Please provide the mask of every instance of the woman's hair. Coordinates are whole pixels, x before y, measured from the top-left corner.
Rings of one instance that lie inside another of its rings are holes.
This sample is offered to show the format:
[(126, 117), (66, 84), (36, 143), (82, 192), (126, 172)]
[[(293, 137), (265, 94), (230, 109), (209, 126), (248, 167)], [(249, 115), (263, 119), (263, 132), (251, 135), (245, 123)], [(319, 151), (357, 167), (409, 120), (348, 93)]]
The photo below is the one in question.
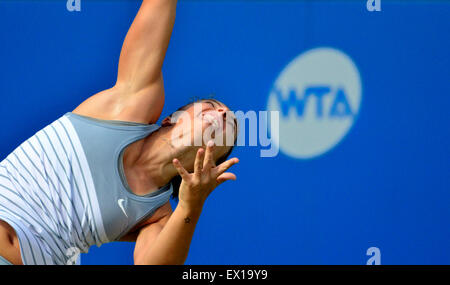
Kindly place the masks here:
[[(173, 189), (172, 198), (174, 199), (178, 199), (179, 194), (179, 190), (182, 180), (181, 176), (179, 175), (178, 175), (173, 178), (170, 182), (172, 185)], [(214, 99), (206, 98), (208, 99), (200, 99), (194, 102), (189, 103), (179, 108), (173, 113), (168, 117), (170, 118), (176, 112), (185, 110), (189, 108), (192, 104), (197, 103), (203, 101), (213, 101), (217, 103), (224, 104), (219, 101)], [(231, 147), (229, 151), (222, 156), (216, 161), (216, 165), (220, 165), (222, 163), (226, 161), (231, 154), (233, 150), (237, 140), (237, 134), (236, 134), (233, 146)]]

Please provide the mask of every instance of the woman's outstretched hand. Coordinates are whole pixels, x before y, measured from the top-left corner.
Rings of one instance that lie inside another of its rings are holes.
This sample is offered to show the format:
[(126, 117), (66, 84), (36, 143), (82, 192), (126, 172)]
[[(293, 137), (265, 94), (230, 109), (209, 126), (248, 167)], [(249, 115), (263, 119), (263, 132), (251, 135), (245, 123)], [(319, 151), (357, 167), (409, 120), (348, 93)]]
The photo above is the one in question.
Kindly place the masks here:
[(207, 144), (206, 153), (202, 147), (197, 151), (194, 167), (194, 173), (190, 173), (183, 167), (178, 159), (173, 159), (173, 164), (182, 178), (182, 182), (180, 186), (179, 197), (179, 202), (181, 206), (193, 209), (197, 208), (201, 209), (208, 196), (217, 186), (228, 180), (236, 180), (236, 175), (226, 171), (235, 164), (240, 161), (236, 158), (229, 159), (216, 167), (213, 156), (214, 144), (212, 140)]

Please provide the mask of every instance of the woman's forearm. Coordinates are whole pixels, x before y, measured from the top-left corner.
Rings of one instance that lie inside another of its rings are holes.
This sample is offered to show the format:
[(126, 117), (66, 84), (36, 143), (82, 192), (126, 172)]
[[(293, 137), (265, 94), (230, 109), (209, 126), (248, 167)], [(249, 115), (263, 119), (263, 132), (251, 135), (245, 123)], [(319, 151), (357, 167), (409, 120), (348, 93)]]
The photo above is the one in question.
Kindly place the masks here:
[[(184, 264), (187, 257), (191, 241), (204, 204), (210, 193), (220, 184), (228, 180), (236, 180), (235, 174), (225, 172), (233, 165), (240, 161), (236, 158), (228, 160), (216, 167), (213, 158), (214, 143), (211, 140), (208, 144), (206, 152), (201, 148), (198, 150), (194, 167), (194, 173), (190, 174), (181, 164), (179, 160), (174, 159), (173, 164), (182, 178), (182, 182), (180, 186), (179, 202), (177, 207), (160, 231), (153, 226), (149, 226), (147, 234), (143, 233), (141, 241), (138, 236), (137, 242), (138, 250), (136, 250), (135, 263), (148, 265), (155, 264)], [(144, 238), (157, 235), (155, 239)]]
[(180, 265), (184, 264), (188, 254), (190, 245), (195, 229), (197, 223), (201, 213), (201, 207), (192, 210), (190, 207), (184, 207), (179, 204), (168, 220), (166, 224), (150, 247), (146, 248), (140, 255), (139, 259), (135, 260), (135, 264), (148, 265), (166, 265), (171, 264)]

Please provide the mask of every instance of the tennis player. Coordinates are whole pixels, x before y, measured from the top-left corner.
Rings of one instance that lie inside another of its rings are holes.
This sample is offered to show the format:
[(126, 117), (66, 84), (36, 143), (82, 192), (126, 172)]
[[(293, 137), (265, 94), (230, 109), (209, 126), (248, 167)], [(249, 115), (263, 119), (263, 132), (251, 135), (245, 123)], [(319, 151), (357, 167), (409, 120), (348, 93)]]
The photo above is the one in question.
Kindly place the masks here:
[[(227, 106), (216, 100), (202, 100), (184, 106), (157, 125), (164, 105), (164, 87), (161, 69), (174, 25), (176, 9), (176, 0), (144, 0), (126, 36), (120, 56), (117, 81), (114, 86), (89, 98), (71, 112), (65, 114), (24, 142), (0, 163), (0, 264), (30, 265), (35, 264), (77, 264), (77, 254), (88, 251), (91, 246), (117, 241), (135, 241), (134, 264), (183, 264), (187, 257), (194, 230), (206, 199), (219, 184), (237, 177), (227, 169), (239, 162), (237, 158), (226, 160), (234, 147), (221, 138), (233, 137), (235, 142), (238, 124)], [(177, 207), (173, 211), (169, 202), (170, 196), (179, 197)], [(212, 130), (211, 139), (206, 139), (205, 132)]]

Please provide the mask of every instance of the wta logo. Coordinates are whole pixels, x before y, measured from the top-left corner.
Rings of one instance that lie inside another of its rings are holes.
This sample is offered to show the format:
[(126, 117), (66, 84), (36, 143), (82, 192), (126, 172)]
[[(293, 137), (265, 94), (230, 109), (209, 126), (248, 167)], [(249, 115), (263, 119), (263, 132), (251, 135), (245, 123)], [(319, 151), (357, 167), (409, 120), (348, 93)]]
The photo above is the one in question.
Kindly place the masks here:
[(267, 110), (280, 112), (279, 125), (279, 136), (274, 136), (275, 142), (283, 153), (292, 157), (302, 159), (310, 159), (325, 153), (333, 148), (342, 140), (352, 127), (359, 112), (361, 100), (361, 79), (357, 68), (350, 57), (338, 50), (331, 48), (316, 48), (299, 55), (286, 66), (275, 81), (269, 96)]

